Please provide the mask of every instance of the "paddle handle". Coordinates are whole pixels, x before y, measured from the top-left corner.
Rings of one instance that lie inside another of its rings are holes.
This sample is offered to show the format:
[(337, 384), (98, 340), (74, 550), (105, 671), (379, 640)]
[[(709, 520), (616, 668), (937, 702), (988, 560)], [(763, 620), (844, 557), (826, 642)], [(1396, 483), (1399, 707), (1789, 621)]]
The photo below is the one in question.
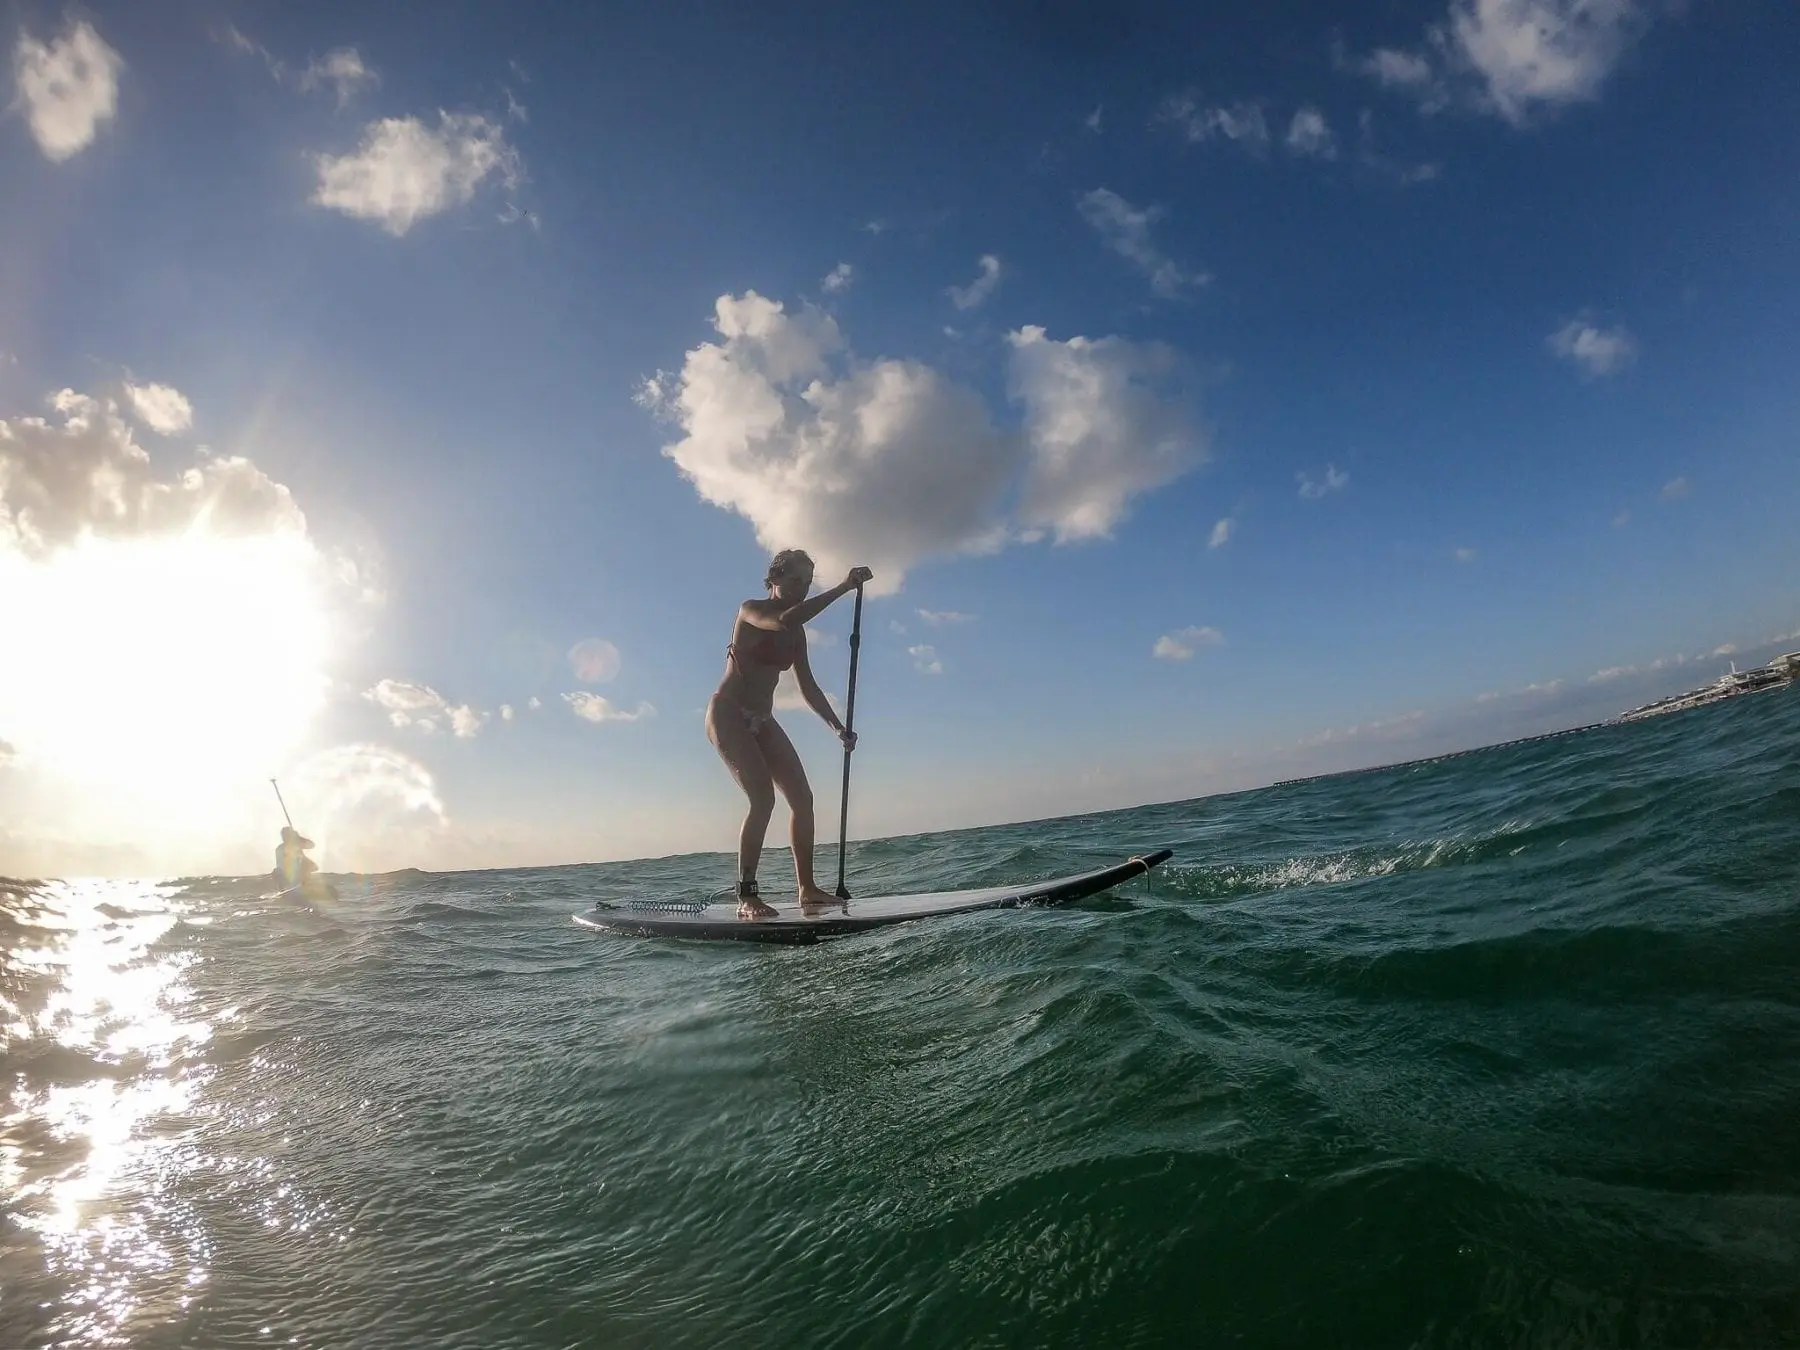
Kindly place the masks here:
[[(846, 734), (853, 734), (856, 689), (860, 644), (860, 629), (863, 599), (863, 586), (857, 585), (852, 630), (849, 641), (850, 651), (849, 676), (844, 727)], [(835, 895), (844, 900), (851, 898), (845, 883), (845, 868), (848, 806), (850, 783), (852, 751), (847, 747), (844, 751), (840, 800), (840, 834), (838, 848), (838, 871)]]

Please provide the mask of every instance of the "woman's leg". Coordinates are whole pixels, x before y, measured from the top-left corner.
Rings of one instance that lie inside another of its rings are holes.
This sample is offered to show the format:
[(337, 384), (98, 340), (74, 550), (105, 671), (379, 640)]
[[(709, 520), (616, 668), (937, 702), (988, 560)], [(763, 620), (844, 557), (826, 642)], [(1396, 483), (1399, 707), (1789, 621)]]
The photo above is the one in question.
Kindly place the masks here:
[(800, 901), (804, 904), (835, 903), (835, 898), (817, 887), (814, 872), (815, 819), (813, 797), (801, 760), (783, 729), (771, 719), (758, 738), (769, 775), (790, 806), (791, 814), (790, 836)]
[[(774, 784), (760, 744), (750, 732), (740, 707), (730, 700), (717, 698), (708, 707), (707, 726), (708, 736), (750, 803), (740, 833), (738, 856), (740, 882), (755, 880), (775, 796)], [(766, 918), (777, 911), (758, 900), (745, 898), (740, 905), (740, 914)]]

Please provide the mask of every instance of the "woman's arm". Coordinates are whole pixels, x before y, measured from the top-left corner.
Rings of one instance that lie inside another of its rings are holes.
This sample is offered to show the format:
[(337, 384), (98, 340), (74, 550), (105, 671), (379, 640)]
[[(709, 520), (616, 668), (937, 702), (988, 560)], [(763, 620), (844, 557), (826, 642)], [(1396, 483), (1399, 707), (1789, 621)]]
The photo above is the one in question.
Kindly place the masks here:
[(779, 601), (774, 599), (745, 601), (738, 614), (741, 620), (761, 629), (777, 631), (799, 627), (819, 614), (837, 599), (872, 579), (872, 569), (859, 566), (852, 568), (844, 582), (785, 610), (778, 608)]
[[(794, 670), (797, 683), (808, 705), (842, 738), (850, 737), (831, 705), (829, 698), (818, 684), (811, 668), (804, 646), (796, 655)], [(855, 742), (853, 738), (846, 740), (846, 748), (851, 748)]]

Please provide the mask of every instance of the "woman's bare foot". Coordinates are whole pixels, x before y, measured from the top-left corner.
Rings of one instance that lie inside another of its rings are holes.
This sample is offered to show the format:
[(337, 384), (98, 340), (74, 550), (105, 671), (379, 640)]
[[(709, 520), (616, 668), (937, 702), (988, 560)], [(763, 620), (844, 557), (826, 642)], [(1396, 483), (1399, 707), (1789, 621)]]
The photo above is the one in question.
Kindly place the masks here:
[(740, 902), (736, 916), (741, 920), (767, 919), (778, 916), (778, 910), (760, 899), (756, 882), (752, 879), (740, 882), (737, 887), (737, 894)]
[(844, 901), (814, 885), (810, 887), (802, 888), (799, 893), (799, 903), (803, 912), (811, 912), (826, 908), (840, 908), (846, 906)]

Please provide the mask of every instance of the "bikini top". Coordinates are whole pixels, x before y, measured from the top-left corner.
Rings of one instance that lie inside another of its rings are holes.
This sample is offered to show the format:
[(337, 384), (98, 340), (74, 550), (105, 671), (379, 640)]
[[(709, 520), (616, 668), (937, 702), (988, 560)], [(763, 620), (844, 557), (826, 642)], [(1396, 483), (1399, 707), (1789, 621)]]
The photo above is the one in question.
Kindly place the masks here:
[(779, 671), (785, 671), (793, 666), (795, 659), (792, 644), (784, 639), (784, 634), (759, 631), (756, 640), (741, 653), (736, 643), (727, 646), (727, 655), (741, 664), (745, 660), (772, 667)]

